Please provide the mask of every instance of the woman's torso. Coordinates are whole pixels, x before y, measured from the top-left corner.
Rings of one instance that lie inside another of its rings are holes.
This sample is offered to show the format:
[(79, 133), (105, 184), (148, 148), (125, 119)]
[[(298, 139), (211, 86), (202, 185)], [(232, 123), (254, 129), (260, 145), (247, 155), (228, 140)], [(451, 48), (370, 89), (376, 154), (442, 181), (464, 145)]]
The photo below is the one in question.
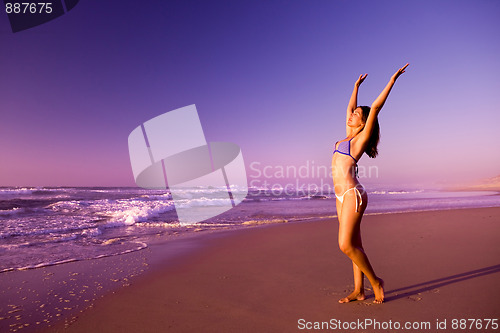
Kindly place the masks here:
[(356, 141), (356, 137), (349, 139), (345, 139), (337, 142), (334, 147), (334, 152), (332, 158), (332, 174), (335, 192), (337, 195), (341, 195), (347, 190), (360, 184), (357, 178), (357, 155), (353, 151), (353, 146)]

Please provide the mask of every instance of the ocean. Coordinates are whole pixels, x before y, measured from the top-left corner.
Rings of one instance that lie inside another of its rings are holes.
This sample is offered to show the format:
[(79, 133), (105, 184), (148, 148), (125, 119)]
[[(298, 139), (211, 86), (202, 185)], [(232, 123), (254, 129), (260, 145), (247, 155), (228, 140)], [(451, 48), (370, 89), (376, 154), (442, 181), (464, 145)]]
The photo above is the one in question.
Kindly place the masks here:
[[(67, 262), (122, 254), (143, 249), (156, 240), (197, 232), (227, 229), (238, 229), (261, 224), (301, 221), (336, 216), (334, 193), (318, 194), (290, 189), (264, 189), (252, 188), (244, 200), (236, 207), (222, 214), (202, 222), (186, 225), (178, 224), (174, 203), (168, 190), (150, 190), (134, 187), (0, 187), (0, 273), (15, 270), (35, 268)], [(423, 189), (402, 189), (378, 187), (368, 188), (369, 203), (365, 214), (373, 214), (480, 207), (500, 207), (500, 195), (496, 192), (451, 192)], [(207, 193), (200, 199), (191, 199), (188, 193), (177, 203), (186, 206), (213, 206), (221, 203), (212, 197), (227, 188), (198, 189)]]

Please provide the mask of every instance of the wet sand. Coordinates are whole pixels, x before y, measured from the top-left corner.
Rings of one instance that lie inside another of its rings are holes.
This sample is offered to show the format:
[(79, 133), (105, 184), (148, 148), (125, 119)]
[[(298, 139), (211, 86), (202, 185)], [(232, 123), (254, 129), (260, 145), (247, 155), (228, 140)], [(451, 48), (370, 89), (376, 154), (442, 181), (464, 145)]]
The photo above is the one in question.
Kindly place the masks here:
[[(385, 279), (386, 301), (383, 305), (373, 304), (373, 294), (366, 280), (368, 299), (339, 305), (338, 299), (350, 293), (353, 286), (351, 261), (337, 248), (337, 219), (328, 219), (299, 223), (286, 223), (210, 235), (185, 240), (176, 247), (166, 243), (153, 245), (147, 250), (120, 256), (101, 259), (97, 265), (126, 275), (118, 278), (116, 287), (89, 300), (91, 307), (62, 311), (62, 315), (50, 318), (50, 322), (35, 329), (31, 317), (40, 313), (21, 306), (6, 319), (0, 320), (0, 331), (5, 332), (21, 327), (4, 325), (20, 315), (19, 323), (31, 323), (23, 331), (70, 332), (278, 332), (303, 331), (310, 327), (333, 328), (348, 324), (353, 331), (393, 331), (398, 322), (402, 327), (407, 322), (421, 327), (414, 331), (425, 331), (424, 325), (430, 325), (428, 331), (436, 331), (436, 325), (440, 322), (441, 332), (452, 331), (453, 319), (482, 319), (483, 329), (487, 319), (500, 319), (500, 245), (498, 238), (500, 227), (500, 208), (468, 209), (365, 216), (362, 225), (364, 247), (377, 274)], [(39, 278), (51, 270), (60, 270), (60, 281), (67, 280), (66, 274), (81, 269), (81, 274), (72, 276), (78, 284), (96, 274), (89, 261), (66, 264), (51, 268), (22, 272), (9, 272), (10, 276), (25, 280), (10, 284), (11, 289), (36, 285)], [(75, 288), (73, 295), (66, 298), (77, 297), (82, 288)], [(110, 277), (105, 272), (100, 283)], [(3, 288), (6, 275), (0, 277)], [(24, 302), (32, 305), (32, 299), (28, 298)], [(52, 309), (59, 304), (47, 304)]]

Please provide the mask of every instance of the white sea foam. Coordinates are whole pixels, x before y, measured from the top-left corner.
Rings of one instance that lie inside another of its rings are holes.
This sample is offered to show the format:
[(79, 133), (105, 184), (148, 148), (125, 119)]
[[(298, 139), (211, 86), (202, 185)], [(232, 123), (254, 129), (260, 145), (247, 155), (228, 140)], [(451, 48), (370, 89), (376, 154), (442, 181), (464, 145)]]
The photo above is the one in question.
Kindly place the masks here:
[(48, 205), (46, 208), (50, 209), (57, 212), (66, 212), (66, 213), (70, 212), (74, 212), (80, 210), (83, 203), (82, 201), (71, 201), (67, 200), (69, 201), (59, 201)]
[(94, 237), (102, 234), (102, 232), (99, 228), (95, 227), (97, 228), (92, 228), (84, 229), (81, 234), (82, 236), (89, 237)]
[(89, 215), (107, 217), (106, 227), (123, 226), (132, 225), (137, 222), (141, 221), (145, 221), (152, 217), (157, 216), (160, 214), (174, 209), (173, 201), (169, 200), (162, 196), (159, 196), (164, 200), (149, 200), (150, 198), (142, 196), (138, 198), (112, 200), (106, 199), (96, 200), (60, 201), (52, 204), (46, 207), (57, 212), (68, 213), (72, 213), (80, 211), (84, 211)]
[(256, 225), (269, 224), (282, 223), (286, 223), (289, 221), (285, 219), (263, 219), (261, 220), (252, 220), (246, 221), (241, 224), (246, 225)]
[(165, 228), (169, 229), (178, 228), (182, 227), (180, 223), (176, 222), (137, 222), (136, 221), (135, 226), (139, 227), (152, 228)]
[(171, 194), (169, 193), (166, 193), (162, 194), (145, 194), (140, 196), (140, 198), (145, 198), (151, 200), (171, 200), (172, 198)]
[(132, 200), (117, 200), (116, 204), (109, 207), (104, 207), (102, 214), (110, 217), (110, 219), (106, 225), (107, 227), (132, 225), (137, 222), (141, 222), (146, 221), (150, 218), (174, 209), (173, 201), (154, 201)]
[(5, 196), (3, 197), (8, 197), (18, 195), (27, 195), (32, 194), (33, 190), (34, 189), (28, 188), (0, 188), (0, 197)]

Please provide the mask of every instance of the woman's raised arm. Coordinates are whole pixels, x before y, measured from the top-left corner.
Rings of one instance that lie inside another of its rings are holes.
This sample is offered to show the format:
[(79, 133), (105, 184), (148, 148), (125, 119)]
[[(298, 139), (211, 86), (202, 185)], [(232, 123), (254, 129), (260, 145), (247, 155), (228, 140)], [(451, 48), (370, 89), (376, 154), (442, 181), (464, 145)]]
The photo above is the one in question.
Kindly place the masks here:
[(367, 74), (363, 74), (365, 75), (360, 75), (357, 81), (355, 82), (353, 91), (347, 108), (346, 121), (346, 126), (350, 115), (356, 108), (357, 106), (357, 101), (358, 89), (361, 84), (365, 79), (367, 76)]
[(400, 75), (405, 72), (406, 67), (410, 64), (407, 63), (404, 67), (400, 68), (391, 78), (386, 86), (376, 100), (372, 103), (370, 111), (363, 131), (365, 135), (368, 139), (371, 135), (374, 123), (378, 114), (382, 108), (394, 84)]
[(404, 67), (400, 68), (391, 78), (389, 82), (382, 92), (372, 104), (371, 107), (371, 111), (375, 111), (379, 112), (380, 110), (383, 106), (390, 92), (398, 77), (403, 73), (404, 73), (406, 68), (409, 64), (407, 63)]

